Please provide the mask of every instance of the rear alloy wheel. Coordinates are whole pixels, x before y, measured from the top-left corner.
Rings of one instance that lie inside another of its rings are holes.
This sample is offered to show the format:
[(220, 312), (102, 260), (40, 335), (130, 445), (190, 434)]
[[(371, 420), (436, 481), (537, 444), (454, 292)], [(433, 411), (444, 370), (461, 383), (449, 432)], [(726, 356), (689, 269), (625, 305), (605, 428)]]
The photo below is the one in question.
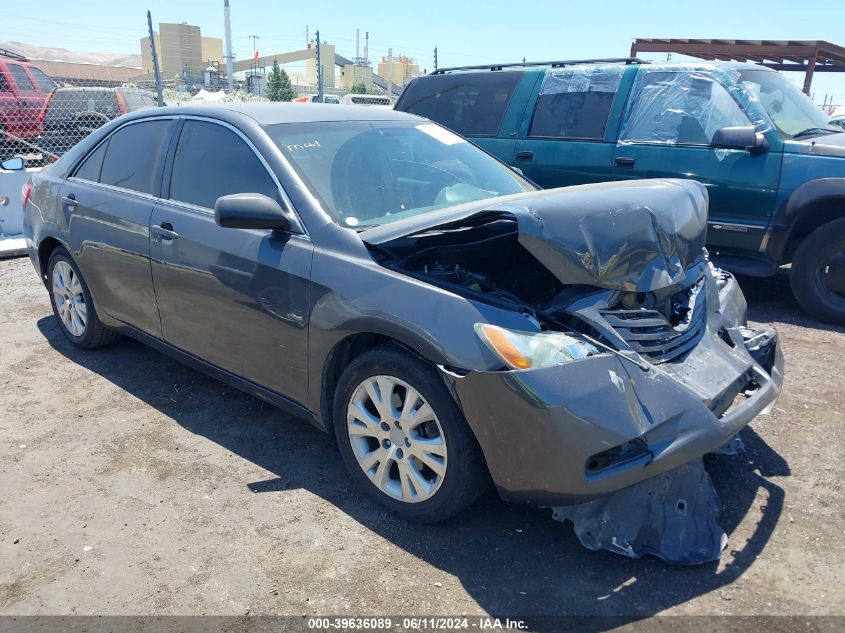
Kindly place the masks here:
[(381, 505), (405, 519), (425, 523), (442, 521), (462, 511), (489, 487), (489, 478), (480, 448), (457, 404), (433, 366), (396, 346), (384, 345), (365, 353), (355, 359), (341, 375), (336, 389), (333, 413), (334, 432), (344, 461), (357, 485)]
[(83, 337), (86, 331), (87, 323), (87, 307), (80, 279), (68, 262), (59, 260), (53, 268), (52, 277), (52, 285), (53, 301), (60, 321), (65, 330), (74, 337)]
[(85, 349), (91, 349), (109, 344), (120, 338), (119, 334), (106, 328), (100, 321), (95, 310), (88, 288), (75, 263), (65, 248), (57, 247), (51, 254), (48, 264), (48, 281), (54, 314), (66, 338), (76, 346)]
[(803, 240), (793, 259), (790, 279), (793, 293), (800, 304), (810, 315), (821, 321), (841, 325), (845, 324), (845, 217), (821, 226)]

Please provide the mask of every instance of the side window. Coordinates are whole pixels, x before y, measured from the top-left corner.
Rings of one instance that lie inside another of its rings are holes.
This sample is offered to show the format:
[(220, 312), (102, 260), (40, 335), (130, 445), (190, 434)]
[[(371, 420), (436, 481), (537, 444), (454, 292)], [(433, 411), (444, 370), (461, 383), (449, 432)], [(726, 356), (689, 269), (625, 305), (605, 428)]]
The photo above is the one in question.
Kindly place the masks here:
[(218, 197), (235, 193), (260, 193), (279, 201), (278, 188), (264, 166), (249, 145), (237, 134), (223, 126), (203, 121), (187, 120), (183, 126), (174, 159), (170, 187), (170, 199), (208, 208), (213, 208)]
[(607, 69), (570, 69), (550, 71), (546, 74), (535, 108), (528, 135), (532, 137), (545, 137), (569, 139), (586, 139), (603, 140), (611, 108), (622, 78), (624, 67)]
[(44, 72), (39, 69), (34, 67), (30, 67), (30, 74), (35, 78), (36, 82), (43, 91), (52, 91), (56, 86), (55, 82), (47, 76)]
[(726, 89), (711, 77), (701, 73), (646, 71), (636, 90), (621, 138), (621, 142), (693, 145), (709, 145), (715, 132), (722, 127), (753, 125)]
[(481, 73), (459, 73), (432, 76), (414, 80), (406, 89), (395, 108), (428, 118), (462, 135), (493, 136), (497, 134), (515, 87), (524, 73), (516, 71), (498, 71)]
[(157, 196), (160, 182), (160, 166), (169, 141), (168, 130), (171, 120), (153, 120), (128, 125), (115, 132), (110, 138), (101, 173), (100, 182)]
[(35, 89), (33, 84), (29, 76), (26, 72), (23, 67), (17, 64), (8, 64), (7, 68), (8, 68), (18, 88), (23, 91), (31, 91)]
[(74, 176), (78, 178), (93, 182), (98, 182), (100, 178), (100, 174), (104, 158), (109, 141), (107, 141), (100, 144), (98, 148), (88, 155), (82, 163), (77, 169)]
[(4, 72), (0, 70), (0, 92), (10, 91), (9, 90), (9, 85), (6, 79), (6, 76)]

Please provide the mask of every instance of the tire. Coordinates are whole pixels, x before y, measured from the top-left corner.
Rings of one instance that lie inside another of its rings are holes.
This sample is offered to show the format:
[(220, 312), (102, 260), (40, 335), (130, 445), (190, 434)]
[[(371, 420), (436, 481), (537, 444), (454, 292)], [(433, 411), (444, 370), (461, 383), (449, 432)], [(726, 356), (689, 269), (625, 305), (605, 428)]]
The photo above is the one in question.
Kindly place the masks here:
[[(489, 488), (490, 481), (481, 450), (464, 417), (442, 380), (431, 365), (396, 346), (385, 345), (365, 353), (353, 360), (340, 377), (334, 397), (333, 418), (334, 431), (342, 457), (357, 486), (383, 507), (404, 519), (420, 523), (434, 523), (448, 519), (464, 510)], [(364, 385), (370, 379), (390, 390), (398, 407), (391, 406), (388, 428)], [(400, 414), (408, 395), (415, 391), (421, 400), (413, 399), (417, 409), (407, 416)], [(356, 417), (347, 414), (357, 404)], [(363, 469), (372, 463), (369, 474)], [(430, 405), (431, 416), (425, 406)]]
[[(845, 325), (845, 217), (823, 225), (805, 238), (798, 248), (793, 259), (790, 280), (793, 294), (804, 310), (817, 320), (839, 325)], [(826, 285), (832, 283), (831, 275), (838, 279), (839, 288), (834, 291)]]
[(83, 349), (93, 349), (113, 343), (120, 338), (120, 334), (105, 327), (98, 318), (89, 289), (76, 264), (66, 249), (58, 246), (52, 253), (48, 261), (48, 275), (47, 279), (53, 311), (60, 328), (67, 339), (76, 347)]

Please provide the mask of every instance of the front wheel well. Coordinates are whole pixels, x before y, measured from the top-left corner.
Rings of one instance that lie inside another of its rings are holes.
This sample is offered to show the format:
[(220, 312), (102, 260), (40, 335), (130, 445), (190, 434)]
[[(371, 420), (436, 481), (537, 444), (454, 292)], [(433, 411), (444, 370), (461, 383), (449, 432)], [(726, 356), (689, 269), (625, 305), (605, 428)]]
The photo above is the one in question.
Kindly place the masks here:
[(330, 353), (324, 365), (322, 374), (320, 408), (321, 417), (327, 429), (333, 428), (331, 423), (334, 395), (340, 377), (343, 372), (353, 360), (365, 352), (382, 345), (392, 344), (402, 348), (428, 362), (425, 358), (414, 352), (397, 340), (385, 335), (372, 333), (357, 333), (349, 336), (337, 343)]
[(822, 198), (807, 204), (803, 209), (790, 230), (788, 241), (782, 259), (782, 263), (792, 262), (796, 251), (805, 238), (818, 228), (828, 223), (841, 218), (845, 218), (845, 196), (833, 198)]

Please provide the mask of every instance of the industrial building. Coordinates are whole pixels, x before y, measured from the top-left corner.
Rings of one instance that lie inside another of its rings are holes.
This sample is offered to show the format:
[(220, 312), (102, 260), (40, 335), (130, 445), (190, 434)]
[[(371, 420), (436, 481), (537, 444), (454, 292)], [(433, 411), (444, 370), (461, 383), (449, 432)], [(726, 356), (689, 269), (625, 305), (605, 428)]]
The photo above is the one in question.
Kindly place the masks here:
[(419, 67), (415, 60), (403, 55), (392, 58), (392, 62), (388, 57), (383, 57), (381, 62), (378, 65), (378, 75), (386, 80), (391, 82), (398, 86), (402, 86), (415, 77), (419, 76)]
[[(224, 59), (222, 39), (203, 36), (198, 26), (194, 26), (184, 23), (160, 23), (158, 31), (154, 33), (154, 37), (159, 66), (163, 80), (167, 81), (177, 78), (191, 82), (201, 81), (203, 72), (210, 64), (222, 64)], [(149, 36), (140, 39), (143, 73), (153, 74), (153, 68)]]

